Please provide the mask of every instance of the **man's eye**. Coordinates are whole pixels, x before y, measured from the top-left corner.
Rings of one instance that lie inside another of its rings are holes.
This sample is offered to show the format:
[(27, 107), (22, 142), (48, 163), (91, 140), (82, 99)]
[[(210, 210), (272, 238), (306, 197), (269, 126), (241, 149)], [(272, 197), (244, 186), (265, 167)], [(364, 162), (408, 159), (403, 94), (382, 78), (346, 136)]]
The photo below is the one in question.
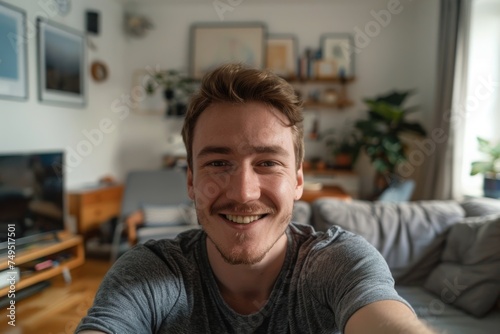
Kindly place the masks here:
[(226, 162), (224, 161), (212, 161), (207, 164), (208, 166), (217, 167), (224, 167), (230, 165)]
[(273, 167), (279, 165), (276, 162), (272, 161), (265, 161), (261, 163), (260, 162), (260, 166), (267, 167)]

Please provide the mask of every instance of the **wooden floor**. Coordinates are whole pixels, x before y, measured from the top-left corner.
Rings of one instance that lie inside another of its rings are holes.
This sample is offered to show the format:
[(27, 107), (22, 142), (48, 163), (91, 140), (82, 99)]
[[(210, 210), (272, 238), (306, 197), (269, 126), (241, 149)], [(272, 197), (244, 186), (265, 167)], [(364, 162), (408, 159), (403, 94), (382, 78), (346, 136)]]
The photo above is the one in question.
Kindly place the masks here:
[(30, 297), (16, 302), (16, 327), (8, 326), (7, 309), (2, 307), (0, 311), (0, 333), (11, 334), (29, 334), (33, 333), (52, 334), (74, 333), (74, 331), (81, 318), (86, 314), (87, 310), (91, 305), (95, 294), (100, 283), (104, 275), (110, 267), (110, 262), (106, 260), (87, 259), (83, 266), (76, 268), (71, 271), (72, 277), (72, 283), (66, 284), (61, 275), (51, 280), (52, 285), (40, 292)]

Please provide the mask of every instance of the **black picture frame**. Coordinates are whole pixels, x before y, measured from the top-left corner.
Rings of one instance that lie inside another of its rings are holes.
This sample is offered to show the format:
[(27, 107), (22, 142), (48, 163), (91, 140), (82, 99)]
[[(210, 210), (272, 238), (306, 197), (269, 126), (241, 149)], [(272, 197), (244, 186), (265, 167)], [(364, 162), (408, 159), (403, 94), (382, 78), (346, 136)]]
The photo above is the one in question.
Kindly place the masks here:
[(0, 1), (0, 58), (2, 62), (0, 65), (0, 98), (4, 99), (21, 100), (27, 100), (29, 95), (28, 86), (27, 46), (26, 23), (26, 12), (19, 8)]
[(256, 68), (263, 69), (265, 65), (266, 43), (265, 44), (266, 32), (266, 26), (262, 23), (257, 23), (250, 22), (246, 23), (197, 23), (192, 25), (190, 31), (190, 76), (194, 79), (200, 79), (208, 72), (217, 66), (226, 63), (241, 63)]
[(83, 107), (86, 103), (86, 70), (85, 37), (83, 33), (77, 30), (54, 22), (43, 18), (38, 18), (37, 23), (38, 69), (39, 77), (38, 84), (39, 100), (45, 103), (66, 105), (76, 107)]
[(328, 33), (320, 35), (320, 42), (322, 54), (322, 60), (333, 62), (337, 67), (336, 73), (338, 77), (352, 78), (355, 77), (355, 66), (354, 52), (355, 50), (353, 36), (348, 33)]

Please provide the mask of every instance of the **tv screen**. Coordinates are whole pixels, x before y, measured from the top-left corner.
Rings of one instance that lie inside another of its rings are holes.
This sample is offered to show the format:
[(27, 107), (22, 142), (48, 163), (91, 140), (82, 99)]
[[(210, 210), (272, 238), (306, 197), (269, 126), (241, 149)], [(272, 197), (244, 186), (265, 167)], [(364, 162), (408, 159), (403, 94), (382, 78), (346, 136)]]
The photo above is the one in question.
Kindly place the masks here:
[(0, 250), (6, 248), (8, 239), (8, 233), (15, 226), (15, 234), (16, 246), (27, 242), (34, 241), (47, 234), (64, 229), (65, 209), (65, 198), (63, 168), (64, 152), (5, 154), (0, 154)]

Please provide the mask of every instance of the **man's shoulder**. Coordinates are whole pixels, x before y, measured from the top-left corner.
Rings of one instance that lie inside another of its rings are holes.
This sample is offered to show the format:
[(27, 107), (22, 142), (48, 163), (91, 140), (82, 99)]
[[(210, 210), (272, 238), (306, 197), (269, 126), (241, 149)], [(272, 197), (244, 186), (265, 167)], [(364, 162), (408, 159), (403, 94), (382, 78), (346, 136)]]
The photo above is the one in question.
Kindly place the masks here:
[(317, 231), (310, 225), (305, 225), (291, 222), (290, 227), (290, 233), (299, 246), (299, 248), (305, 246), (313, 247), (315, 250), (326, 249), (326, 250), (345, 246), (349, 246), (353, 243), (365, 243), (366, 241), (361, 237), (351, 232), (345, 230), (338, 226), (333, 226), (325, 231)]
[(345, 230), (338, 226), (332, 226), (326, 231), (316, 231), (310, 226), (292, 223), (290, 226), (290, 231), (293, 238), (297, 245), (296, 249), (298, 256), (297, 261), (302, 262), (306, 262), (313, 265), (308, 268), (314, 268), (321, 270), (323, 265), (336, 265), (356, 262), (364, 258), (370, 258), (377, 257), (378, 251), (362, 237), (351, 232)]

